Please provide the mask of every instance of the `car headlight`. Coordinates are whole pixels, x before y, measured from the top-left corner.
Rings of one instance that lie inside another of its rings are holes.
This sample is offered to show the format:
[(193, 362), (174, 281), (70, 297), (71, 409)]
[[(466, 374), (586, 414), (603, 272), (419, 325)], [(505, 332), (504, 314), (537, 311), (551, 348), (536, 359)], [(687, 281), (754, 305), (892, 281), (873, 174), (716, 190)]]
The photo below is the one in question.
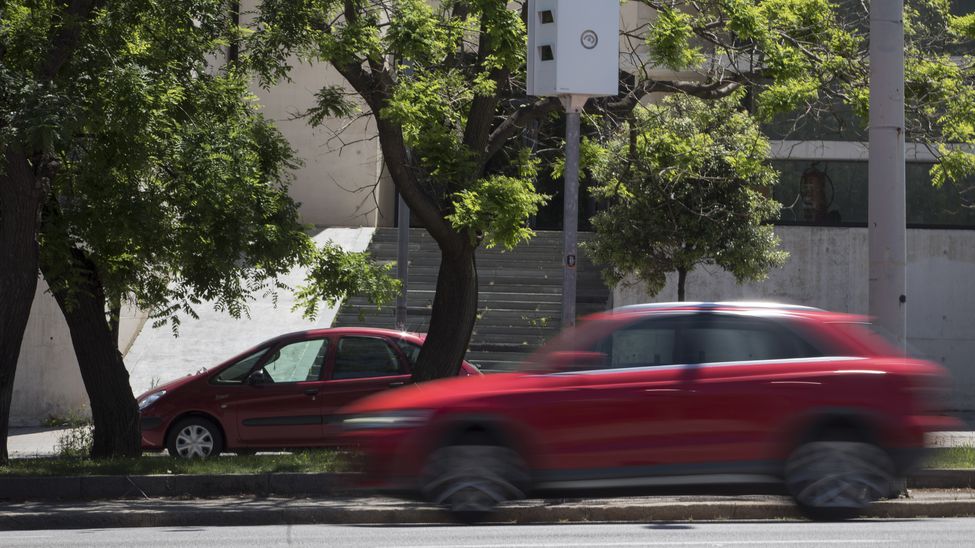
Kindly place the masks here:
[(153, 404), (159, 399), (166, 394), (166, 390), (161, 390), (150, 394), (138, 402), (138, 407), (140, 412), (144, 410)]
[(433, 413), (429, 410), (404, 410), (400, 411), (389, 411), (346, 416), (342, 421), (343, 430), (384, 429), (395, 429), (414, 428), (424, 425)]

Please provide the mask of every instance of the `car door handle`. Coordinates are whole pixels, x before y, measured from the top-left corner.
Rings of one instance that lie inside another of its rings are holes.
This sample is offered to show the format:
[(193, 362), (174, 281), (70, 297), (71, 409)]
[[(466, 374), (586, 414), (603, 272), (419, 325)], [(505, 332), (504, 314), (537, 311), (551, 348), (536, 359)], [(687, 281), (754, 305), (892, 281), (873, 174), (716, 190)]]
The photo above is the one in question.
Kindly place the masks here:
[(316, 396), (319, 392), (320, 391), (316, 388), (308, 388), (304, 390), (304, 394), (308, 395), (309, 396)]
[(407, 383), (404, 381), (393, 381), (395, 382), (391, 382), (387, 385), (390, 387), (396, 387), (403, 386)]

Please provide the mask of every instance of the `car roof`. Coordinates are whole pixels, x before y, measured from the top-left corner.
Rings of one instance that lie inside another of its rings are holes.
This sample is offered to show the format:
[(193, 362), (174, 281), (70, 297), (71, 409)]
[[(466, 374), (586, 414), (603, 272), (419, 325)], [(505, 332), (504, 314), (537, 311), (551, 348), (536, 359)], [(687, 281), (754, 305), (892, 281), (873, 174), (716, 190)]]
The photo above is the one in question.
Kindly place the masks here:
[(336, 327), (332, 328), (322, 328), (296, 331), (282, 334), (265, 341), (261, 344), (277, 342), (278, 340), (312, 336), (353, 334), (358, 335), (367, 335), (388, 336), (396, 338), (418, 338), (422, 342), (425, 338), (425, 334), (394, 329), (371, 327)]
[(833, 312), (814, 307), (784, 303), (760, 301), (719, 301), (715, 302), (667, 302), (636, 304), (619, 307), (604, 313), (606, 315), (629, 314), (639, 315), (645, 313), (679, 311), (745, 312), (757, 315), (776, 315), (787, 314), (793, 316), (814, 317), (823, 321), (865, 321), (866, 317), (849, 313)]

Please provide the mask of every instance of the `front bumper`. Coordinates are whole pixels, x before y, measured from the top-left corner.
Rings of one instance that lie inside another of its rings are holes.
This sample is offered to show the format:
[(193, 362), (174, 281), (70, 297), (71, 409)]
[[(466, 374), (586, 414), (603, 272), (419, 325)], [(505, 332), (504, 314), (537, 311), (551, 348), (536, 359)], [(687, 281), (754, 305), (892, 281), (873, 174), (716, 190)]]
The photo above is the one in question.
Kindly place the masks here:
[(143, 450), (152, 451), (158, 451), (165, 448), (166, 421), (162, 416), (140, 415), (141, 443)]

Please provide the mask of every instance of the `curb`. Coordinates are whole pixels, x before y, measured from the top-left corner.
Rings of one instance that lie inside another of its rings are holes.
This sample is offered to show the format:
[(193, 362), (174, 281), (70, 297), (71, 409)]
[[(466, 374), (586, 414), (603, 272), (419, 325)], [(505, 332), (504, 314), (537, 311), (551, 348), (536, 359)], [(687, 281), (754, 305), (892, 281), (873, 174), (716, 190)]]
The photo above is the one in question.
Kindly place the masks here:
[[(148, 527), (241, 526), (314, 524), (416, 524), (435, 525), (455, 523), (446, 513), (436, 508), (410, 505), (369, 507), (360, 501), (344, 507), (313, 501), (290, 507), (286, 501), (271, 501), (256, 508), (241, 504), (227, 504), (221, 507), (200, 508), (191, 501), (174, 501), (166, 507), (140, 507), (135, 503), (121, 509), (92, 509), (81, 506), (66, 508), (55, 507), (21, 512), (0, 511), (0, 530)], [(564, 505), (536, 501), (532, 503), (502, 508), (488, 524), (601, 523), (639, 523), (655, 521), (696, 521), (794, 519), (801, 518), (795, 506), (785, 501), (762, 501), (678, 502), (620, 504), (587, 502)], [(975, 500), (937, 501), (901, 501), (877, 502), (864, 513), (864, 518), (926, 518), (975, 516)]]
[[(100, 500), (141, 498), (164, 498), (183, 497), (206, 498), (245, 495), (264, 497), (276, 495), (295, 497), (333, 495), (353, 484), (349, 475), (334, 473), (263, 473), (258, 474), (196, 475), (72, 476), (38, 476), (0, 477), (0, 500), (15, 501)], [(907, 479), (907, 487), (915, 489), (964, 489), (975, 488), (975, 470), (968, 469), (923, 470)]]

